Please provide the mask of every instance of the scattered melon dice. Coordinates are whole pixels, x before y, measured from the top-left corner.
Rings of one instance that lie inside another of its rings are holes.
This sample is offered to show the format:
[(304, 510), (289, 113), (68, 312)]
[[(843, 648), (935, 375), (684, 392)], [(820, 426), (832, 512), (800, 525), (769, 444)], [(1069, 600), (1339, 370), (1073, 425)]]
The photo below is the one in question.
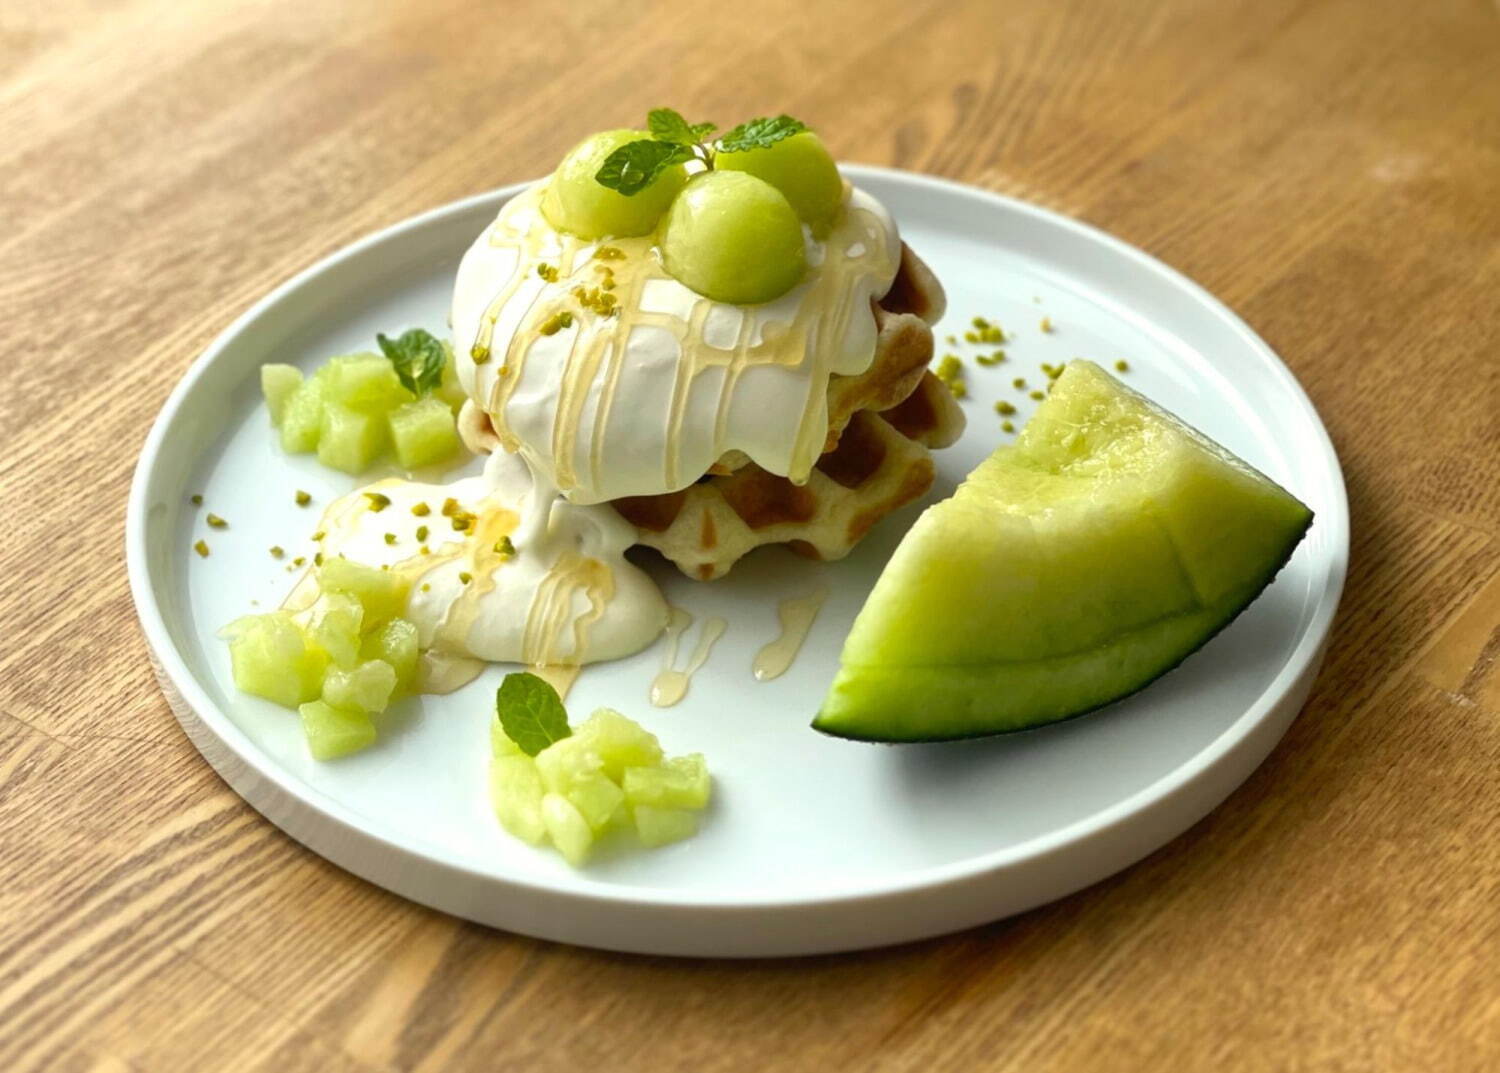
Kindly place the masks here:
[(331, 760), (366, 748), (376, 741), (376, 730), (370, 716), (364, 712), (339, 710), (319, 699), (301, 705), (299, 710), (305, 735), (312, 755), (320, 761)]
[(490, 791), (492, 806), (502, 826), (511, 834), (533, 845), (542, 844), (548, 832), (543, 821), (542, 806), (544, 788), (533, 761), (518, 750), (515, 754), (494, 757), (490, 770)]
[(322, 699), (332, 706), (341, 710), (378, 713), (387, 707), (396, 685), (396, 673), (391, 665), (380, 660), (368, 660), (348, 669), (330, 666), (325, 675), (322, 688)]
[(417, 627), (407, 619), (395, 618), (380, 626), (366, 637), (361, 646), (361, 656), (366, 659), (378, 659), (391, 665), (396, 675), (396, 687), (398, 691), (410, 690), (414, 682), (419, 654), (419, 641)]
[(290, 399), (303, 382), (303, 375), (297, 367), (286, 364), (271, 363), (261, 366), (260, 375), (262, 391), (267, 403), (273, 427), (280, 427), (285, 410)]
[(280, 440), (282, 449), (288, 453), (309, 453), (318, 447), (322, 419), (323, 401), (323, 381), (316, 376), (302, 382), (287, 399), (280, 413)]
[(710, 779), (703, 755), (695, 753), (669, 759), (656, 767), (630, 767), (625, 770), (622, 785), (624, 797), (634, 806), (679, 809), (702, 809), (707, 806), (710, 792)]
[(269, 614), (246, 616), (230, 624), (222, 633), (229, 641), (233, 679), (239, 690), (290, 708), (318, 697), (327, 657), (318, 648), (309, 645), (303, 632), (288, 613), (274, 612)]
[(593, 833), (588, 823), (576, 806), (563, 796), (550, 791), (543, 796), (541, 805), (542, 817), (547, 833), (554, 845), (570, 864), (577, 867), (587, 860), (594, 842)]
[(390, 433), (399, 464), (408, 469), (434, 464), (450, 457), (458, 450), (460, 444), (453, 413), (448, 404), (439, 398), (429, 396), (400, 406), (389, 414)]
[(323, 592), (306, 614), (305, 632), (310, 640), (325, 651), (337, 666), (346, 668), (354, 665), (359, 660), (361, 644), (360, 636), (364, 612), (360, 601), (351, 594), (338, 592)]
[(332, 358), (319, 373), (326, 378), (326, 398), (331, 403), (364, 413), (379, 416), (412, 399), (412, 395), (402, 385), (390, 361), (380, 354), (365, 353)]
[(444, 342), (444, 346), (447, 356), (439, 386), (434, 392), (435, 397), (439, 398), (449, 407), (451, 412), (456, 415), (467, 400), (467, 395), (460, 383), (453, 358), (451, 344)]
[(580, 781), (601, 772), (604, 768), (604, 761), (589, 739), (578, 733), (557, 742), (545, 749), (536, 756), (535, 762), (542, 779), (548, 790), (555, 793), (566, 794)]
[(386, 423), (382, 415), (370, 413), (332, 402), (324, 402), (317, 444), (318, 459), (322, 464), (352, 475), (360, 474), (369, 467), (385, 448), (388, 438)]
[(659, 764), (664, 756), (657, 738), (638, 724), (612, 709), (599, 708), (575, 732), (574, 737), (586, 740), (602, 760), (605, 773), (618, 782), (626, 767), (649, 767)]
[(663, 808), (641, 805), (634, 808), (634, 818), (637, 834), (644, 845), (653, 848), (688, 838), (696, 833), (698, 824), (697, 813), (686, 809)]
[(358, 599), (363, 608), (363, 623), (366, 628), (385, 623), (400, 616), (405, 609), (409, 585), (391, 571), (384, 571), (339, 557), (325, 559), (318, 573), (318, 583), (324, 592), (346, 593)]

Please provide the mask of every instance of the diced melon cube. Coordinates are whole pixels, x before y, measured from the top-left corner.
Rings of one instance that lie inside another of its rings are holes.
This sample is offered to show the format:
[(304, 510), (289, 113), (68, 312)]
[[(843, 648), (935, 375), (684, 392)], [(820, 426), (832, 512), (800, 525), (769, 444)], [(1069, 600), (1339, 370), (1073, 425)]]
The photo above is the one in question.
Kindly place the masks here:
[(544, 826), (553, 843), (571, 865), (579, 866), (587, 860), (594, 841), (594, 836), (587, 822), (577, 808), (561, 794), (548, 793), (543, 796), (541, 807)]
[(543, 785), (532, 759), (519, 752), (513, 755), (497, 756), (492, 760), (490, 771), (490, 793), (492, 806), (499, 822), (511, 834), (533, 845), (540, 844), (545, 837), (546, 829), (542, 815)]
[(437, 463), (450, 457), (458, 450), (460, 443), (453, 414), (446, 402), (434, 397), (427, 397), (401, 406), (389, 414), (390, 433), (399, 463), (409, 469)]
[(337, 709), (370, 713), (381, 712), (387, 707), (396, 684), (396, 673), (391, 665), (380, 660), (367, 660), (350, 669), (331, 667), (325, 674), (322, 690), (322, 699)]
[(304, 732), (312, 755), (320, 761), (331, 760), (366, 748), (376, 740), (376, 730), (369, 716), (363, 712), (339, 710), (320, 700), (314, 700), (299, 707)]
[(638, 724), (612, 709), (599, 708), (575, 732), (573, 737), (587, 741), (602, 759), (605, 773), (618, 782), (626, 767), (650, 767), (659, 764), (663, 757), (663, 752), (657, 738)]
[(305, 380), (292, 392), (281, 412), (280, 427), (280, 440), (282, 449), (289, 453), (308, 453), (318, 448), (322, 420), (323, 400), (323, 381), (316, 376)]
[(384, 571), (339, 557), (325, 559), (318, 573), (319, 586), (326, 592), (337, 592), (350, 594), (359, 600), (364, 610), (363, 625), (367, 629), (399, 617), (405, 608), (409, 588), (408, 583), (391, 571)]
[(578, 778), (564, 795), (578, 810), (595, 833), (602, 831), (621, 810), (625, 800), (625, 795), (617, 784), (602, 774), (598, 773)]
[(642, 805), (634, 808), (634, 819), (637, 832), (643, 844), (649, 847), (656, 847), (687, 838), (696, 833), (698, 825), (698, 814), (694, 811), (684, 809), (662, 808)]
[(333, 358), (325, 365), (322, 373), (326, 380), (326, 397), (329, 402), (371, 415), (382, 415), (414, 397), (402, 386), (392, 363), (381, 354), (362, 353)]
[(443, 345), (447, 355), (440, 384), (432, 394), (443, 401), (455, 416), (467, 400), (467, 395), (460, 383), (453, 358), (451, 345), (445, 341)]
[(548, 790), (557, 793), (565, 793), (581, 780), (600, 771), (604, 766), (604, 761), (588, 739), (574, 735), (554, 743), (541, 751), (535, 758), (536, 765)]
[(704, 809), (708, 803), (710, 792), (710, 779), (705, 760), (700, 753), (667, 759), (663, 764), (653, 767), (632, 767), (625, 770), (622, 783), (625, 798), (633, 805), (680, 809)]
[(323, 592), (306, 614), (306, 632), (310, 640), (325, 651), (338, 666), (348, 668), (358, 661), (360, 653), (360, 637), (363, 615), (363, 607), (358, 598), (347, 593), (337, 592)]
[(492, 757), (499, 757), (517, 755), (525, 755), (519, 747), (505, 732), (497, 716), (490, 721), (490, 737)]
[(263, 364), (260, 371), (261, 388), (268, 406), (273, 427), (280, 427), (286, 407), (291, 397), (303, 382), (303, 375), (299, 369), (291, 365), (275, 363)]
[(305, 635), (286, 612), (246, 616), (234, 622), (221, 633), (229, 639), (232, 672), (236, 687), (242, 691), (290, 708), (317, 697), (327, 658), (321, 651), (308, 645)]
[(419, 655), (419, 640), (417, 627), (407, 619), (395, 618), (376, 629), (365, 638), (361, 648), (361, 656), (366, 659), (379, 659), (391, 665), (396, 672), (397, 690), (409, 690), (413, 686)]
[(388, 434), (384, 415), (362, 412), (334, 402), (325, 402), (317, 440), (318, 459), (323, 464), (353, 475), (363, 473), (379, 455), (386, 445)]

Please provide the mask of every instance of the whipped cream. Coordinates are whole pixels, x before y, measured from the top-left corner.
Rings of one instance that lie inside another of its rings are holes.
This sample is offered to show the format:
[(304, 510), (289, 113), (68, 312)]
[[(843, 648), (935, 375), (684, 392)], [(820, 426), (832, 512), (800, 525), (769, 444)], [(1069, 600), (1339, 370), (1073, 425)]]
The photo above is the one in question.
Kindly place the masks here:
[[(389, 568), (411, 582), (406, 616), (418, 627), (420, 647), (442, 657), (546, 666), (572, 666), (624, 657), (645, 648), (662, 632), (669, 609), (655, 583), (622, 554), (636, 539), (635, 530), (610, 508), (572, 504), (533, 479), (523, 459), (498, 451), (488, 458), (482, 474), (446, 484), (427, 484), (392, 478), (379, 481), (333, 501), (323, 515), (319, 548), (325, 557), (339, 555), (368, 566)], [(311, 572), (286, 603), (294, 610), (311, 604), (318, 592)], [(375, 510), (371, 494), (387, 497), (388, 505)], [(497, 550), (508, 537), (514, 555)], [(455, 529), (454, 515), (467, 522), (467, 529)], [(412, 513), (417, 504), (426, 504), (426, 515)]]
[[(746, 307), (714, 302), (680, 284), (662, 269), (650, 236), (591, 244), (554, 230), (540, 212), (541, 182), (511, 200), (465, 254), (456, 279), (451, 315), (457, 373), (468, 395), (488, 413), (501, 442), (573, 503), (594, 504), (626, 496), (664, 493), (691, 485), (725, 454), (741, 450), (764, 470), (804, 482), (822, 449), (828, 426), (828, 378), (863, 373), (873, 360), (877, 331), (871, 303), (887, 292), (900, 262), (900, 242), (892, 217), (876, 199), (851, 187), (838, 225), (823, 242), (805, 232), (809, 270), (800, 285), (771, 303)], [(613, 276), (619, 314), (601, 316), (579, 298)]]

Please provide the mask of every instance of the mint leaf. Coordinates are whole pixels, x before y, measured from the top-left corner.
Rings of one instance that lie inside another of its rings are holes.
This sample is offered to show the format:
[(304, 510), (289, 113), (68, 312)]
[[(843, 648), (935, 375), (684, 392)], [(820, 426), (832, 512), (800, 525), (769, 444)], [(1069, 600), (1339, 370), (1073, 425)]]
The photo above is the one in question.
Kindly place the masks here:
[(534, 757), (550, 745), (571, 735), (564, 706), (556, 690), (542, 678), (527, 672), (508, 673), (497, 691), (496, 702), (497, 716), (506, 735), (527, 755)]
[(667, 167), (693, 159), (694, 153), (690, 147), (662, 141), (644, 139), (625, 144), (614, 151), (605, 159), (595, 176), (596, 182), (625, 196), (633, 195), (652, 183)]
[(773, 118), (765, 117), (753, 119), (739, 125), (724, 135), (719, 144), (720, 151), (729, 153), (768, 147), (783, 139), (802, 132), (808, 129), (802, 122), (784, 114)]
[(680, 113), (668, 108), (658, 108), (651, 111), (648, 116), (648, 127), (655, 140), (691, 147), (699, 143), (717, 128), (716, 124), (710, 123), (689, 124)]
[(695, 142), (700, 142), (708, 136), (718, 129), (716, 124), (709, 122), (691, 124), (690, 129), (692, 137)]
[(392, 364), (402, 385), (418, 397), (427, 394), (440, 385), (448, 351), (443, 343), (424, 329), (413, 328), (393, 340), (383, 334), (377, 334), (377, 341), (383, 353)]

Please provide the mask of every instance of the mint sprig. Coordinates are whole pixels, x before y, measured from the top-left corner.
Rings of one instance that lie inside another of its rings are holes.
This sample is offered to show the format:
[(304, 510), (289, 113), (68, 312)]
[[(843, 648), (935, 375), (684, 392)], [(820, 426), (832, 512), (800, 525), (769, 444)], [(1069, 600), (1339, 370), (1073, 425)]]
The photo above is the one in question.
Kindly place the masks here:
[(631, 196), (653, 183), (667, 168), (696, 159), (712, 171), (717, 152), (735, 152), (768, 147), (783, 139), (809, 129), (802, 122), (786, 115), (752, 119), (734, 128), (715, 142), (706, 140), (718, 129), (714, 123), (689, 123), (680, 113), (668, 108), (657, 108), (649, 111), (647, 125), (651, 138), (625, 143), (605, 158), (595, 176), (596, 182), (625, 196)]
[(549, 746), (571, 735), (564, 706), (556, 690), (542, 678), (527, 672), (506, 674), (496, 694), (497, 717), (505, 734), (527, 755), (534, 757)]
[(761, 117), (752, 119), (733, 128), (719, 140), (718, 151), (733, 153), (759, 148), (766, 148), (786, 138), (807, 130), (806, 124), (794, 118), (783, 114), (776, 117)]
[(377, 334), (377, 342), (387, 359), (391, 362), (402, 385), (418, 397), (428, 394), (440, 385), (448, 354), (446, 346), (429, 332), (419, 328), (412, 328), (393, 340), (383, 334)]

